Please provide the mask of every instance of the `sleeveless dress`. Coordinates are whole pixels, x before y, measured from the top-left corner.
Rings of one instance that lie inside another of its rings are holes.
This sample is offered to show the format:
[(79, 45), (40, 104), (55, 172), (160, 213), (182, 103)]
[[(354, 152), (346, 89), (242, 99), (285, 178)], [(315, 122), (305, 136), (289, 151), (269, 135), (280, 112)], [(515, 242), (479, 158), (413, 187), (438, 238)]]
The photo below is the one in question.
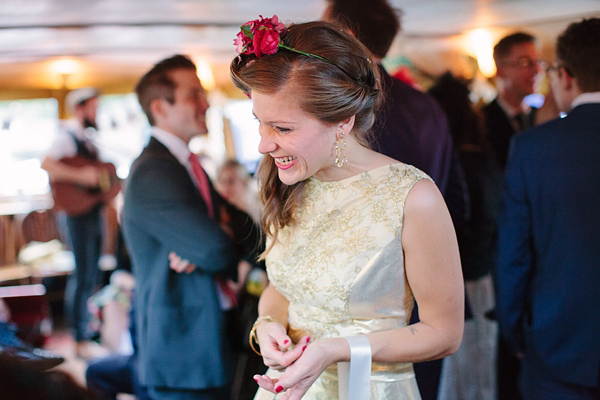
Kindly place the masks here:
[[(340, 181), (323, 182), (311, 177), (307, 182), (303, 203), (295, 215), (296, 224), (281, 229), (276, 243), (266, 258), (269, 279), (289, 301), (289, 334), (294, 342), (309, 333), (312, 341), (324, 338), (343, 337), (403, 327), (408, 324), (414, 301), (411, 290), (406, 279), (403, 261), (402, 238), (403, 211), (407, 195), (415, 183), (422, 179), (430, 179), (426, 174), (412, 166), (398, 163), (377, 168)], [(373, 362), (370, 388), (371, 400), (419, 400), (420, 396), (411, 363), (385, 364)], [(337, 364), (326, 368), (302, 399), (319, 400), (338, 400)], [(259, 388), (255, 400), (274, 399), (272, 394)], [(280, 375), (277, 371), (269, 370), (268, 375), (274, 377)]]

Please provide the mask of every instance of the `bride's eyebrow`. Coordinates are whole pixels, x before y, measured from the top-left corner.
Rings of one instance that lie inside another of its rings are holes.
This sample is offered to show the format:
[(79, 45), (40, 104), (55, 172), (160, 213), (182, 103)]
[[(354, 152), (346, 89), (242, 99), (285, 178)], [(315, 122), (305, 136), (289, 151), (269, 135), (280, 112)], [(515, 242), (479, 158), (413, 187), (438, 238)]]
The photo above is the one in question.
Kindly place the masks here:
[[(265, 124), (272, 125), (284, 124), (285, 125), (291, 125), (295, 123), (291, 121), (263, 121)], [(261, 121), (256, 115), (254, 112), (255, 111), (252, 111), (252, 115), (260, 122)]]

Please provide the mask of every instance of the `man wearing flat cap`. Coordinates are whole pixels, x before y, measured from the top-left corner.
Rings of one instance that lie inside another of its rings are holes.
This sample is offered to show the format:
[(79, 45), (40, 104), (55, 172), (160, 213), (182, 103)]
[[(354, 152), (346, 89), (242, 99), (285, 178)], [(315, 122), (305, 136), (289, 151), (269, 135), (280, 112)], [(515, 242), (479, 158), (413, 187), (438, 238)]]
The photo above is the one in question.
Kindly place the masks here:
[[(87, 301), (93, 291), (98, 280), (98, 261), (100, 257), (102, 237), (102, 225), (101, 214), (102, 204), (98, 204), (90, 209), (76, 215), (67, 213), (67, 229), (71, 246), (75, 259), (75, 272), (69, 276), (65, 296), (65, 312), (76, 342), (76, 354), (83, 358), (100, 355), (99, 347), (86, 336), (88, 321)], [(99, 93), (95, 88), (88, 87), (73, 90), (67, 94), (65, 102), (69, 112), (73, 114), (73, 118), (65, 121), (42, 163), (41, 167), (47, 171), (51, 183), (70, 183), (79, 187), (93, 189), (99, 187), (100, 179), (97, 169), (91, 165), (77, 166), (68, 164), (65, 160), (76, 157), (94, 162), (98, 160), (98, 149), (90, 138), (96, 129), (96, 117)]]

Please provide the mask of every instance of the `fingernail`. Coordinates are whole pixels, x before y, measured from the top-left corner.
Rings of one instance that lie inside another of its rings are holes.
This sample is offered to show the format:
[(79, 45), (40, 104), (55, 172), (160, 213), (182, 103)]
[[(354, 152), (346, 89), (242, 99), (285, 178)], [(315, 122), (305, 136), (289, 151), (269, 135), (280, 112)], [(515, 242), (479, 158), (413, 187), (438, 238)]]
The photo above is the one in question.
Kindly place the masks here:
[(307, 347), (305, 344), (302, 349), (303, 352)]
[(284, 342), (284, 345), (287, 345), (289, 342), (289, 340), (285, 339), (287, 340), (284, 340), (283, 344)]
[(281, 386), (277, 386), (275, 389), (276, 393), (281, 393), (279, 392), (283, 391), (283, 387)]
[(310, 337), (306, 337), (308, 338), (306, 339), (307, 343), (310, 342), (311, 338)]
[(258, 382), (258, 378), (254, 377), (253, 379), (254, 379), (257, 384)]

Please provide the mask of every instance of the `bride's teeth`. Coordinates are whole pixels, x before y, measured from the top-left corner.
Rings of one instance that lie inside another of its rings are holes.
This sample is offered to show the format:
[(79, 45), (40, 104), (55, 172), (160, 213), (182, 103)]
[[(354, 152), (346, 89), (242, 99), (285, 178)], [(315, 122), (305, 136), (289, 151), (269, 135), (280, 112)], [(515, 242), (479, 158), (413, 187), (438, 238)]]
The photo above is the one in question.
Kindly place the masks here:
[(281, 164), (285, 165), (290, 163), (295, 160), (295, 157), (293, 156), (288, 156), (284, 157), (281, 157), (276, 160)]

